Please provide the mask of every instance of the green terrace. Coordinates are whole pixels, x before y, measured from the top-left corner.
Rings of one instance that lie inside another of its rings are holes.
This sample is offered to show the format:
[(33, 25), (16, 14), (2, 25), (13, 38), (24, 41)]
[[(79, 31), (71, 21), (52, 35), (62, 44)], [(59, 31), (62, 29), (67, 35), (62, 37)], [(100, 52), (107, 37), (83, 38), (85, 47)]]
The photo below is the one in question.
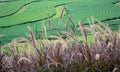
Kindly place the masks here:
[[(120, 5), (119, 0), (81, 0), (65, 0), (67, 1), (61, 0), (24, 0), (17, 1), (15, 0), (8, 1), (4, 2), (0, 2), (0, 34), (5, 35), (1, 37), (0, 38), (0, 42), (5, 43), (10, 41), (18, 37), (26, 37), (26, 35), (24, 34), (28, 33), (27, 28), (27, 26), (30, 26), (36, 34), (37, 32), (40, 37), (41, 37), (42, 33), (42, 24), (44, 20), (44, 25), (45, 25), (47, 30), (47, 34), (55, 35), (58, 34), (58, 31), (65, 31), (65, 28), (68, 21), (68, 16), (72, 16), (72, 20), (74, 25), (77, 27), (78, 20), (84, 20), (83, 23), (83, 24), (88, 25), (88, 23), (90, 23), (92, 19), (92, 16), (95, 20), (93, 21), (97, 22), (97, 20), (107, 23), (110, 25), (111, 29), (115, 31), (118, 30), (119, 25), (120, 21), (119, 19), (120, 17)], [(50, 23), (52, 28), (50, 30), (49, 28), (48, 21), (50, 17)], [(64, 9), (62, 17), (62, 20), (60, 17), (63, 9)], [(71, 26), (71, 24), (69, 24), (69, 28), (72, 29)], [(60, 22), (61, 21), (63, 22)]]

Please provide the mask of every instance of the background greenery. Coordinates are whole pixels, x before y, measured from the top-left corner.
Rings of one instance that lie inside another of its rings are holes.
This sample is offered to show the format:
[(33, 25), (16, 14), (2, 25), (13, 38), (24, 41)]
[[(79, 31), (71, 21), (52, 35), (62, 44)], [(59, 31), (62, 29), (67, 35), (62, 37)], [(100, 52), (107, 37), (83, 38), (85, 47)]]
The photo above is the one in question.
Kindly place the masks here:
[[(47, 34), (52, 34), (50, 35), (57, 34), (58, 34), (58, 31), (65, 31), (65, 29), (68, 18), (67, 15), (72, 16), (72, 20), (75, 25), (77, 26), (78, 24), (78, 20), (82, 20), (81, 21), (85, 18), (89, 19), (91, 22), (91, 18), (94, 17), (94, 19), (95, 19), (108, 23), (114, 31), (118, 29), (120, 21), (119, 19), (120, 17), (120, 4), (119, 2), (120, 0), (73, 0), (75, 1), (71, 0), (9, 0), (7, 1), (0, 1), (0, 34), (4, 35), (5, 36), (0, 37), (0, 41), (1, 43), (5, 43), (10, 41), (18, 37), (26, 37), (26, 33), (28, 33), (27, 25), (28, 26), (30, 26), (33, 30), (36, 35), (36, 31), (41, 38), (42, 34), (42, 19), (45, 19), (45, 25), (47, 28)], [(58, 24), (61, 11), (62, 10), (65, 5), (65, 11), (64, 15), (62, 19), (62, 24)], [(50, 29), (48, 28), (48, 24), (47, 17), (48, 19), (48, 14), (50, 15), (52, 28)], [(83, 23), (87, 26), (88, 22), (86, 19)], [(69, 27), (71, 27), (70, 25)]]

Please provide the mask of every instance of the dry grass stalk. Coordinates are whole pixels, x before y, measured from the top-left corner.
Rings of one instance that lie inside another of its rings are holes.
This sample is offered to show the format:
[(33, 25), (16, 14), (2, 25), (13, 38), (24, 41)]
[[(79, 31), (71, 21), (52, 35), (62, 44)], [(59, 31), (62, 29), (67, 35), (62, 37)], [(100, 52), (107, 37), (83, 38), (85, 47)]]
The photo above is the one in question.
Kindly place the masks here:
[(84, 36), (85, 42), (87, 42), (87, 37), (85, 29), (83, 25), (79, 20), (78, 22), (79, 26), (82, 33), (83, 38)]
[(77, 41), (77, 40), (74, 35), (73, 35), (68, 32), (64, 32), (63, 35), (64, 33), (67, 37), (68, 35), (68, 38), (72, 38), (73, 40)]
[(91, 26), (92, 25), (89, 19), (87, 19), (89, 26)]
[(114, 42), (114, 36), (112, 31), (109, 26), (108, 24), (106, 27), (106, 32), (109, 34), (110, 38), (111, 41)]
[(16, 38), (16, 42), (19, 43), (24, 43), (30, 41), (28, 39), (24, 38)]
[(96, 54), (95, 59), (98, 60), (99, 60), (100, 56), (100, 54)]
[(29, 26), (28, 28), (30, 32), (30, 35), (31, 41), (34, 47), (38, 45), (37, 44), (36, 42), (37, 42), (33, 33), (31, 28)]
[(92, 28), (85, 27), (85, 30), (90, 31), (93, 36), (95, 36), (93, 35), (97, 32)]
[(106, 25), (102, 22), (98, 20), (97, 19), (98, 24), (99, 24), (104, 28), (106, 28)]
[(48, 22), (49, 30), (51, 27), (51, 23), (49, 13), (48, 14)]
[(68, 18), (70, 21), (72, 25), (71, 26), (74, 33), (75, 35), (76, 31), (76, 27), (72, 20), (72, 16), (68, 16)]
[(74, 26), (71, 26), (72, 29), (74, 34), (76, 34), (76, 30)]
[[(92, 24), (90, 24), (90, 27), (92, 28), (84, 28), (87, 30), (91, 32), (94, 37), (95, 42), (97, 38), (95, 38), (99, 36), (100, 37), (102, 41), (106, 41), (107, 40), (105, 35), (106, 33), (106, 31), (99, 25), (94, 24), (94, 20), (93, 22), (94, 19), (92, 19)], [(100, 21), (99, 20), (99, 22), (100, 22)], [(101, 22), (101, 24), (102, 24), (102, 23)], [(96, 30), (97, 30), (97, 31), (96, 32)]]
[(45, 48), (45, 46), (44, 42), (40, 39), (37, 41), (41, 44), (42, 48)]
[(20, 64), (20, 61), (24, 60), (23, 61), (25, 60), (29, 62), (29, 63), (33, 62), (28, 58), (24, 57), (21, 57), (18, 61), (17, 63)]
[(38, 44), (33, 33), (31, 28), (29, 28), (31, 41), (29, 41), (30, 43), (33, 47), (34, 48), (36, 48), (33, 50), (36, 50), (39, 57), (40, 59), (41, 57), (40, 56), (43, 54), (39, 51), (38, 46)]
[(67, 49), (67, 42), (62, 38), (58, 36), (50, 36), (50, 38), (54, 38), (58, 39), (54, 41), (54, 46), (55, 44), (54, 48), (55, 46), (56, 48), (56, 44), (60, 43), (62, 47), (62, 48), (64, 51), (66, 47)]
[(112, 72), (117, 72), (118, 68), (115, 67)]
[(103, 34), (105, 33), (105, 30), (98, 25), (94, 24), (93, 23), (93, 27), (97, 29), (97, 30)]
[(58, 36), (48, 36), (51, 38), (56, 38), (56, 39), (61, 41), (59, 42), (64, 42), (65, 44), (65, 40), (62, 38)]
[(61, 11), (60, 20), (60, 24), (62, 24), (62, 18), (64, 14), (65, 9), (65, 5)]
[(82, 23), (86, 20), (88, 19), (86, 18), (84, 18), (81, 23)]
[(69, 28), (68, 26), (70, 22), (70, 18), (72, 17), (71, 15), (68, 19), (66, 26), (66, 32), (70, 32), (69, 31), (68, 27)]
[(47, 39), (47, 35), (46, 28), (44, 24), (44, 20), (42, 20), (42, 28), (43, 38), (46, 39)]
[(47, 55), (48, 60), (49, 58), (50, 64), (49, 62), (48, 67), (49, 69), (51, 65), (56, 65), (54, 66), (58, 67), (58, 65), (64, 66), (60, 63), (59, 63), (53, 59), (49, 57), (51, 56)]

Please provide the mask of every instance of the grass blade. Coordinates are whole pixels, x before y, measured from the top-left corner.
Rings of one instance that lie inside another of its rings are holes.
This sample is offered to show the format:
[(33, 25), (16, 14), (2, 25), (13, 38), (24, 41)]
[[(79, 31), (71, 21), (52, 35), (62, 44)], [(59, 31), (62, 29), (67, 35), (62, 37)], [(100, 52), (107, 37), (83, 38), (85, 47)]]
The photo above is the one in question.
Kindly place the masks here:
[(83, 25), (79, 20), (78, 22), (79, 26), (82, 33), (82, 36), (84, 37), (86, 44), (87, 42), (87, 37), (85, 29)]
[(60, 20), (60, 24), (62, 24), (62, 18), (64, 14), (65, 9), (65, 5), (61, 11)]

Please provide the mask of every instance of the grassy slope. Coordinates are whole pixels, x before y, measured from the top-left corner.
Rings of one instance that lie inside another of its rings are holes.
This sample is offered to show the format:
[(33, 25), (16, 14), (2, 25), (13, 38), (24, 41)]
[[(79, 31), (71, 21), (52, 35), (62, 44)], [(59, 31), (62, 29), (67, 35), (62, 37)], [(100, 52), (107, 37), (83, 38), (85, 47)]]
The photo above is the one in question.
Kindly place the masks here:
[(45, 18), (49, 17), (47, 16), (48, 12), (50, 16), (55, 15), (55, 6), (66, 3), (73, 2), (71, 1), (66, 1), (68, 2), (62, 1), (39, 1), (34, 3), (33, 3), (26, 6), (21, 9), (21, 10), (14, 14), (14, 15), (2, 18), (0, 18), (0, 23), (1, 21), (0, 26), (2, 27), (3, 26), (7, 26), (19, 24), (31, 21), (39, 20)]
[(46, 18), (47, 17), (47, 13), (49, 13), (51, 17), (52, 13), (53, 15), (55, 11), (53, 6), (48, 4), (49, 5), (46, 5), (44, 4), (49, 2), (36, 2), (38, 3), (34, 3), (28, 6), (27, 6), (25, 10), (19, 13), (14, 14), (14, 15), (3, 18), (0, 19), (0, 23), (1, 21), (0, 26), (8, 26), (17, 24), (22, 23), (29, 21), (33, 21), (39, 19)]
[[(3, 43), (11, 40), (18, 37), (22, 37), (25, 36), (25, 33), (29, 32), (27, 31), (27, 29), (28, 31), (27, 26), (31, 26), (35, 32), (36, 28), (37, 25), (38, 31), (41, 31), (42, 29), (41, 25), (41, 21), (38, 22), (34, 23), (35, 24), (29, 23), (27, 24), (14, 26), (6, 28), (0, 28), (0, 34), (4, 34), (5, 36), (0, 39), (0, 43), (1, 41)], [(51, 0), (51, 4), (55, 6), (65, 3), (73, 2), (75, 1), (70, 1), (66, 2), (62, 1), (56, 1), (52, 2)], [(55, 12), (57, 12), (55, 16), (52, 18), (56, 18), (60, 16), (60, 14), (59, 9), (58, 11), (59, 6), (55, 8)], [(55, 21), (58, 22), (58, 21), (59, 20)], [(9, 23), (8, 20), (7, 23)], [(28, 14), (27, 13), (27, 15), (28, 15)], [(43, 16), (44, 16), (44, 15), (43, 14)], [(31, 18), (32, 18), (32, 17), (31, 16)], [(9, 19), (9, 21), (10, 21), (10, 20)], [(14, 21), (14, 20), (13, 19), (13, 21)], [(56, 31), (55, 30), (55, 32), (56, 32)], [(8, 36), (9, 36), (9, 37), (8, 38)]]
[(34, 0), (27, 0), (25, 1), (19, 1), (5, 2), (1, 2), (0, 5), (0, 17), (3, 16), (11, 14), (15, 12), (25, 5), (26, 4), (33, 1)]
[(89, 0), (83, 0), (85, 1), (81, 1), (67, 5), (67, 8), (70, 13), (74, 18), (73, 19), (75, 20), (80, 19), (81, 20), (85, 18), (91, 19), (91, 15), (92, 16), (96, 19), (100, 20), (104, 20), (116, 17), (119, 17), (120, 15), (119, 11), (120, 13), (120, 6), (117, 6), (113, 4), (112, 3), (113, 0), (108, 0), (110, 1), (105, 0), (107, 1), (103, 0), (98, 1), (100, 0), (91, 0), (93, 1)]

